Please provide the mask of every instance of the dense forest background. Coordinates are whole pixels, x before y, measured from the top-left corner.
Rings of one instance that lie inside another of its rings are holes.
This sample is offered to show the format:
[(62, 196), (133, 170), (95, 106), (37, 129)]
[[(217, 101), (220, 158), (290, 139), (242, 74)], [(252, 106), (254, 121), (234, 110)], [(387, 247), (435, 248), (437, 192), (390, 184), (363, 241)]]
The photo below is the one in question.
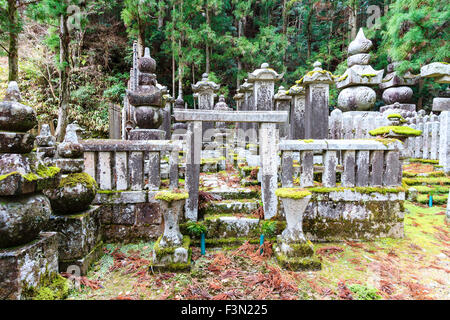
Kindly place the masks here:
[[(422, 65), (437, 61), (450, 62), (449, 33), (450, 3), (445, 0), (420, 1), (416, 0), (346, 0), (340, 1), (290, 0), (67, 0), (0, 0), (0, 84), (3, 89), (9, 80), (18, 80), (25, 102), (37, 109), (40, 122), (52, 122), (59, 137), (63, 135), (67, 121), (77, 120), (94, 137), (106, 137), (108, 128), (108, 107), (110, 103), (121, 104), (129, 75), (132, 57), (132, 42), (137, 40), (140, 48), (149, 47), (157, 63), (157, 82), (167, 86), (173, 96), (182, 96), (191, 108), (194, 104), (191, 85), (199, 80), (203, 72), (208, 72), (213, 80), (222, 85), (221, 93), (226, 95), (228, 104), (234, 107), (233, 96), (247, 74), (266, 62), (279, 73), (286, 73), (281, 84), (287, 89), (312, 68), (313, 61), (320, 60), (324, 68), (338, 75), (346, 70), (347, 46), (362, 26), (367, 37), (373, 41), (371, 65), (377, 70), (387, 67), (388, 56), (397, 61), (402, 61), (398, 68), (399, 72), (411, 71), (418, 74)], [(430, 109), (432, 98), (441, 87), (425, 79), (415, 89), (415, 100), (419, 108)], [(335, 105), (338, 92), (333, 86), (331, 93), (331, 106)], [(378, 100), (376, 108), (384, 103)]]

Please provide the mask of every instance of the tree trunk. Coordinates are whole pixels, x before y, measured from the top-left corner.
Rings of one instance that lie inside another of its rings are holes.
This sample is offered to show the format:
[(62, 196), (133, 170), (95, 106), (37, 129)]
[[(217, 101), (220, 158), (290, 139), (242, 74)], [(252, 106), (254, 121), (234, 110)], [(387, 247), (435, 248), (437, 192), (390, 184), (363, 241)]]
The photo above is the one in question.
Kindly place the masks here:
[(70, 89), (69, 85), (70, 79), (70, 53), (69, 51), (70, 37), (67, 25), (67, 16), (62, 15), (60, 19), (60, 65), (59, 69), (60, 77), (59, 108), (58, 121), (56, 132), (57, 141), (63, 141), (67, 125), (67, 110), (69, 105), (70, 97)]
[[(206, 42), (206, 49), (205, 47), (206, 53), (206, 71), (204, 72), (209, 73), (210, 71), (210, 56), (209, 39), (209, 35), (208, 38)], [(208, 4), (206, 2), (206, 21), (209, 28), (210, 26), (210, 20)]]
[[(237, 58), (238, 75), (237, 76), (237, 88), (238, 90), (240, 86), (240, 82), (239, 75), (242, 69), (242, 63), (240, 57), (240, 53)], [(238, 38), (240, 38), (242, 36), (243, 32), (243, 19), (239, 19), (238, 26)]]
[(179, 40), (179, 46), (180, 50), (179, 54), (179, 58), (178, 77), (178, 96), (182, 98), (183, 98), (183, 66), (181, 48), (181, 40)]
[(138, 51), (139, 57), (143, 57), (145, 48), (145, 28), (141, 25), (139, 25), (138, 40)]
[(8, 76), (9, 81), (18, 81), (18, 30), (17, 11), (16, 0), (8, 0), (8, 19), (10, 24), (9, 37), (8, 65), (9, 71), (9, 78)]
[(356, 38), (357, 32), (357, 10), (358, 12), (357, 2), (358, 1), (354, 0), (351, 5), (351, 11), (349, 17), (350, 38), (350, 41), (352, 41)]

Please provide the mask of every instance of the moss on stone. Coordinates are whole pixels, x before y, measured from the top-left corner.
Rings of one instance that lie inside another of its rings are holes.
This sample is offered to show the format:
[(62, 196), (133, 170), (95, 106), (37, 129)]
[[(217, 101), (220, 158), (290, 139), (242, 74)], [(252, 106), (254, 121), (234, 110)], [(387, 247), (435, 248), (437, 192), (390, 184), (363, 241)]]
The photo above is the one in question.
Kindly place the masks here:
[(289, 258), (282, 254), (277, 253), (276, 256), (277, 261), (282, 268), (293, 271), (316, 271), (321, 270), (322, 265), (320, 260), (316, 256), (300, 258)]
[(428, 159), (424, 159), (410, 158), (409, 161), (412, 162), (428, 163), (431, 164), (439, 164), (439, 160)]
[(336, 192), (351, 191), (360, 193), (364, 194), (379, 193), (381, 194), (394, 193), (406, 192), (405, 188), (401, 187), (330, 187), (332, 188), (326, 187), (310, 187), (306, 189), (313, 193), (325, 193)]
[(170, 191), (161, 191), (156, 194), (155, 197), (156, 200), (162, 200), (170, 203), (171, 202), (173, 201), (184, 200), (188, 198), (189, 198), (189, 194), (186, 192), (182, 191), (178, 192)]
[(376, 136), (388, 134), (392, 132), (399, 135), (412, 136), (420, 136), (422, 133), (422, 131), (414, 129), (410, 127), (404, 126), (385, 126), (369, 131), (369, 135)]
[(306, 143), (312, 143), (315, 141), (312, 139), (300, 139), (299, 141)]
[[(189, 236), (183, 236), (183, 241), (181, 247), (187, 250), (188, 254), (188, 258), (187, 263), (170, 263), (162, 265), (158, 264), (153, 264), (155, 263), (150, 264), (150, 269), (154, 271), (177, 272), (189, 271), (191, 267), (191, 260), (192, 252), (190, 246), (191, 241)], [(153, 249), (157, 260), (159, 260), (164, 257), (168, 255), (173, 255), (175, 251), (176, 247), (161, 248), (160, 243), (162, 238), (162, 234), (158, 239), (154, 245)]]
[(59, 187), (61, 188), (68, 187), (74, 187), (79, 184), (81, 184), (85, 186), (89, 189), (97, 189), (98, 187), (96, 181), (88, 174), (84, 172), (80, 172), (82, 173), (72, 173), (61, 179)]
[(27, 287), (22, 291), (22, 295), (23, 299), (30, 300), (62, 300), (66, 298), (69, 292), (69, 281), (57, 273), (51, 273), (46, 272), (39, 280), (39, 286), (35, 288), (33, 287)]
[[(167, 255), (169, 255), (174, 254), (175, 250), (178, 247), (160, 247), (160, 243), (162, 239), (162, 234), (155, 243), (153, 248), (157, 259), (159, 259)], [(178, 246), (184, 248), (189, 251), (190, 243), (190, 237), (186, 235), (183, 238), (181, 246)]]
[(276, 196), (283, 198), (298, 199), (302, 199), (306, 197), (311, 195), (311, 192), (305, 189), (297, 188), (280, 188), (275, 191)]
[(403, 178), (402, 182), (409, 186), (414, 185), (420, 185), (424, 184), (429, 185), (450, 185), (450, 178), (448, 177), (417, 177), (415, 178)]

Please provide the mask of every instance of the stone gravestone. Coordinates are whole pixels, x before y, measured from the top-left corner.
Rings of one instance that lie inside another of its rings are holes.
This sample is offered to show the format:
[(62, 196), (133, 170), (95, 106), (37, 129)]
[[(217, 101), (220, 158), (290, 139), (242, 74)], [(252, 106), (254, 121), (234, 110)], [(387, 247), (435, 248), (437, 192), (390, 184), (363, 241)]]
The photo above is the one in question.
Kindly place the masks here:
[[(287, 111), (289, 115), (290, 114), (291, 104), (292, 97), (287, 94), (287, 92), (283, 86), (280, 86), (280, 87), (277, 93), (274, 97), (275, 105), (275, 110), (278, 111)], [(279, 129), (280, 139), (288, 139), (289, 137), (289, 130), (290, 132), (289, 123), (289, 119), (285, 124), (279, 125)]]
[[(241, 86), (240, 89), (244, 96), (244, 99), (242, 103), (242, 111), (256, 111), (256, 106), (254, 102), (253, 84), (249, 82), (246, 78), (245, 81)], [(242, 147), (245, 148), (246, 144), (251, 143), (257, 143), (257, 136), (258, 128), (257, 124), (253, 123), (241, 123), (243, 132), (242, 134), (243, 138), (242, 140)]]
[(288, 94), (292, 97), (292, 104), (290, 116), (290, 139), (305, 139), (305, 92), (306, 94), (305, 88), (301, 85), (297, 83), (297, 84), (293, 86), (288, 90)]
[[(220, 85), (210, 80), (207, 72), (202, 75), (202, 80), (193, 85), (192, 84), (192, 88), (194, 93), (194, 98), (198, 99), (198, 108), (201, 110), (213, 110), (214, 106), (214, 100), (216, 96), (217, 91), (220, 89)], [(210, 130), (214, 127), (214, 123), (203, 123), (202, 127), (203, 139), (205, 139), (205, 132)], [(209, 137), (205, 140), (210, 141)]]
[(268, 63), (263, 63), (260, 68), (249, 74), (248, 82), (253, 83), (253, 97), (254, 103), (257, 111), (273, 111), (274, 109), (273, 99), (274, 95), (274, 89), (275, 83), (282, 79), (283, 75), (278, 73), (272, 69), (270, 69)]
[(329, 100), (329, 84), (334, 83), (331, 72), (321, 69), (321, 63), (317, 61), (314, 64), (314, 70), (308, 73), (303, 78), (302, 84), (306, 87), (305, 114), (305, 139), (326, 139), (328, 135)]

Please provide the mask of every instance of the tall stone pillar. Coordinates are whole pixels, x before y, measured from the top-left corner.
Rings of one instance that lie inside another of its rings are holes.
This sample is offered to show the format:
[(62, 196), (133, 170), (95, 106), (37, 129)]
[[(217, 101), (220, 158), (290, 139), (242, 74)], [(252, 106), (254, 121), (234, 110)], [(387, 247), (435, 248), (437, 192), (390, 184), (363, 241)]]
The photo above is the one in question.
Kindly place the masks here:
[(305, 139), (305, 98), (305, 89), (301, 84), (296, 84), (289, 89), (288, 93), (292, 98), (291, 104), (292, 104), (290, 115), (290, 126), (289, 139)]
[[(278, 111), (287, 111), (289, 115), (290, 114), (292, 97), (291, 96), (287, 94), (287, 92), (283, 86), (280, 86), (280, 87), (277, 93), (274, 97), (275, 105), (275, 110)], [(284, 124), (279, 125), (279, 131), (280, 139), (288, 139), (289, 137), (290, 126), (289, 125), (290, 120), (288, 118), (288, 121)]]
[[(220, 89), (220, 85), (214, 82), (209, 80), (209, 76), (207, 72), (202, 75), (202, 80), (193, 85), (192, 84), (192, 88), (194, 93), (194, 98), (198, 99), (198, 108), (201, 110), (213, 110), (214, 106), (214, 100), (216, 96), (217, 91)], [(214, 128), (214, 122), (203, 122), (203, 128), (202, 134), (205, 139), (205, 132)], [(210, 141), (210, 138), (205, 140)]]
[[(167, 89), (164, 91), (162, 91), (163, 95), (163, 103), (164, 107), (163, 114), (163, 122), (160, 128), (159, 129), (164, 131), (165, 133), (165, 140), (170, 140), (171, 136), (171, 115), (172, 105), (175, 100), (168, 92)], [(162, 87), (165, 88), (167, 87)]]
[(331, 72), (322, 69), (320, 62), (316, 61), (314, 64), (314, 70), (305, 75), (302, 82), (306, 89), (305, 112), (305, 139), (326, 139), (328, 136), (329, 104), (329, 85), (334, 82)]

